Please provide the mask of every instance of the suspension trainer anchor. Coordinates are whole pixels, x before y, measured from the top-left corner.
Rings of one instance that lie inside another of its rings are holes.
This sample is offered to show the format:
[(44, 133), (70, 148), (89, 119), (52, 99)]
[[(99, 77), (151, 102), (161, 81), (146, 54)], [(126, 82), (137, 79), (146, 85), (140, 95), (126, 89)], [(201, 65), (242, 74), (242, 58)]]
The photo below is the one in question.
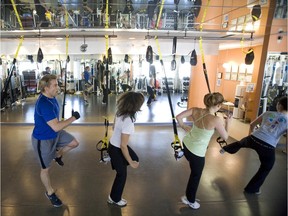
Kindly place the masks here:
[(104, 122), (105, 130), (105, 137), (96, 144), (96, 148), (99, 152), (100, 150), (100, 162), (106, 163), (110, 161), (111, 159), (108, 152), (108, 148), (109, 144), (108, 139), (108, 134), (109, 120), (105, 117), (103, 118), (105, 118)]

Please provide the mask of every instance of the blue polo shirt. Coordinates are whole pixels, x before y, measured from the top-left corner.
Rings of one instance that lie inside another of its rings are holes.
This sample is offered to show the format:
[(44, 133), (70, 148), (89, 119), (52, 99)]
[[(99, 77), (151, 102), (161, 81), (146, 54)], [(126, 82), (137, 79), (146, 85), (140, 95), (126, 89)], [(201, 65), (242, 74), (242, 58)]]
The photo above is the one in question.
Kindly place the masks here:
[(90, 73), (89, 72), (85, 70), (84, 73), (84, 77), (85, 83), (90, 83)]
[(56, 118), (59, 120), (59, 111), (60, 113), (59, 105), (55, 97), (51, 98), (46, 97), (42, 94), (40, 94), (36, 102), (34, 116), (34, 121), (35, 125), (32, 133), (33, 137), (39, 140), (44, 140), (53, 139), (57, 137), (57, 132), (56, 132), (46, 123), (49, 121)]

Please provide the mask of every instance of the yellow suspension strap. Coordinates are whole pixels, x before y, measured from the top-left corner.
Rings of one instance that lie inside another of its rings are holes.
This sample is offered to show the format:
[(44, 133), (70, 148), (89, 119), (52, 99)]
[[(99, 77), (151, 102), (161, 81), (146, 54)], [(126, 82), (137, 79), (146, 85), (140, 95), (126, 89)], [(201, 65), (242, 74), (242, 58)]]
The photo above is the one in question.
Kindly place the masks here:
[[(173, 109), (171, 97), (168, 83), (164, 65), (162, 57), (162, 54), (159, 42), (157, 36), (155, 36), (155, 40), (157, 48), (160, 61), (165, 77), (165, 83), (168, 99), (171, 113), (172, 119), (173, 128), (174, 134), (174, 140), (171, 144), (171, 146), (174, 150), (174, 156), (176, 160), (178, 160), (184, 155), (183, 150), (183, 146), (180, 140), (178, 135), (177, 126)], [(161, 17), (164, 4), (165, 0), (162, 0), (156, 26), (155, 29), (157, 29), (159, 24), (160, 19)]]
[[(246, 55), (245, 60), (245, 64), (252, 64), (252, 63), (254, 59), (254, 51), (252, 47), (253, 33), (251, 33), (250, 42), (250, 49), (249, 47), (248, 51), (244, 51), (244, 35), (247, 22), (246, 18), (245, 17), (244, 23), (242, 29), (242, 33), (243, 35), (240, 42), (242, 50), (242, 53)], [(258, 10), (258, 6), (260, 7), (260, 5), (257, 5), (256, 4), (253, 8), (251, 16), (252, 16), (253, 22), (253, 30), (254, 28), (254, 21), (256, 21), (258, 20), (261, 13), (261, 9), (259, 9), (260, 10), (258, 18), (254, 16), (253, 15), (253, 10), (255, 10), (255, 7), (256, 6), (257, 11)]]
[[(203, 41), (202, 35), (201, 37), (200, 35), (199, 43), (200, 53), (201, 51), (202, 60), (203, 70), (205, 78), (209, 93), (211, 93), (211, 89), (210, 88), (208, 76), (206, 66), (204, 55), (203, 44), (202, 45)], [(207, 6), (205, 7), (201, 21), (200, 26), (200, 32), (202, 32), (203, 28), (203, 23), (204, 23), (207, 12), (207, 8), (209, 7), (210, 1), (211, 0), (208, 0)]]
[(109, 144), (108, 139), (108, 133), (109, 121), (107, 117), (104, 117), (104, 124), (105, 130), (105, 134), (104, 138), (99, 141), (96, 145), (96, 148), (99, 152), (100, 150), (101, 155), (100, 162), (102, 162), (106, 163), (110, 161), (110, 157), (108, 153), (108, 148)]
[[(21, 20), (15, 4), (14, 0), (11, 0), (12, 5), (16, 16), (20, 27), (20, 30), (24, 30), (23, 27), (22, 22)], [(16, 60), (16, 59), (18, 56), (20, 48), (21, 47), (24, 40), (24, 36), (22, 36), (24, 35), (20, 36), (20, 40), (15, 54), (14, 56), (15, 62)], [(14, 63), (14, 60), (13, 61)]]
[[(1, 92), (1, 108), (3, 108), (7, 105), (5, 104), (4, 103), (5, 99), (6, 99), (8, 94), (7, 93), (8, 89), (13, 73), (12, 73), (15, 67), (17, 56), (18, 58), (19, 51), (21, 47), (24, 40), (24, 36), (22, 34), (20, 37), (20, 40), (15, 54), (13, 59), (12, 64), (9, 71), (9, 74), (5, 81), (4, 86), (4, 87)], [(20, 27), (20, 30), (24, 30), (23, 27), (21, 20), (16, 7), (14, 0), (11, 0), (12, 5), (16, 16)]]
[[(67, 81), (67, 66), (70, 60), (70, 58), (68, 54), (69, 37), (68, 31), (67, 31), (66, 38), (66, 61), (64, 75), (64, 92), (62, 108), (62, 120), (66, 119), (65, 118), (65, 113), (66, 97)], [(65, 26), (66, 30), (68, 30), (69, 26), (68, 17), (68, 12), (66, 7), (65, 9)], [(61, 67), (60, 70), (62, 69)], [(65, 2), (66, 4), (66, 1)], [(72, 111), (73, 113), (73, 110)]]
[[(103, 91), (104, 97), (106, 101), (106, 107), (108, 104), (108, 83), (109, 79), (108, 76), (109, 72), (108, 61), (109, 63), (108, 57), (109, 55), (111, 62), (112, 60), (111, 48), (110, 50), (109, 47), (109, 37), (106, 33), (105, 37), (106, 47), (106, 51), (105, 58), (103, 58), (103, 63), (106, 63), (105, 71), (106, 85), (104, 93)], [(108, 20), (109, 16), (109, 0), (106, 0), (105, 17), (105, 29), (107, 29), (109, 28), (109, 24)]]
[(155, 28), (156, 29), (158, 29), (159, 23), (161, 18), (164, 5), (165, 0), (162, 0), (161, 3), (159, 13), (157, 18), (157, 22)]
[[(108, 29), (109, 28), (109, 24), (108, 20), (109, 16), (108, 17), (109, 13), (109, 0), (106, 0), (105, 16), (105, 29)], [(107, 35), (105, 35), (106, 49), (106, 59), (108, 56), (109, 40), (109, 36)]]
[(160, 46), (158, 40), (159, 39), (155, 37), (156, 44), (158, 49), (159, 57), (163, 72), (164, 72), (165, 78), (165, 85), (166, 87), (169, 104), (172, 118), (173, 129), (174, 133), (174, 140), (171, 144), (171, 146), (174, 150), (174, 156), (176, 160), (178, 160), (184, 155), (183, 150), (183, 146), (179, 138), (178, 134), (176, 121), (172, 105), (172, 102), (169, 87), (166, 74), (161, 51)]

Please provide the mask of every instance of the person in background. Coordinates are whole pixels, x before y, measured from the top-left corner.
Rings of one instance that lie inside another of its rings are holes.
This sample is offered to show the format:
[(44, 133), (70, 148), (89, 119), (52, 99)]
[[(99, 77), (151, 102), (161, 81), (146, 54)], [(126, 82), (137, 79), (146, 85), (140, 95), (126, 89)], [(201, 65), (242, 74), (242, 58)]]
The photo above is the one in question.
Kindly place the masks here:
[[(109, 88), (109, 86), (110, 78), (109, 80), (110, 75), (109, 71), (107, 71), (109, 72), (105, 71), (102, 82), (102, 83), (101, 87), (102, 85), (103, 95), (102, 104), (106, 104), (108, 100), (108, 96), (111, 92)], [(107, 84), (108, 82), (108, 86)]]
[[(51, 74), (51, 68), (47, 66), (45, 69), (45, 71), (42, 71), (40, 74), (40, 79), (44, 76), (48, 74)], [(39, 78), (39, 77), (38, 76), (38, 78)]]
[(133, 168), (137, 168), (139, 165), (139, 158), (129, 145), (128, 146), (130, 136), (134, 133), (134, 123), (136, 119), (136, 114), (140, 109), (145, 100), (144, 96), (140, 93), (131, 91), (129, 91), (122, 94), (117, 101), (117, 109), (114, 121), (113, 133), (109, 143), (108, 151), (111, 161), (112, 169), (116, 171), (116, 176), (114, 180), (110, 194), (108, 198), (107, 202), (122, 207), (127, 205), (127, 201), (121, 197), (122, 195), (126, 181), (127, 175), (127, 166), (129, 165)]
[(92, 76), (90, 72), (90, 67), (88, 66), (86, 66), (84, 72), (82, 74), (82, 78), (84, 81), (84, 88), (83, 95), (85, 104), (89, 104), (88, 99), (89, 94), (90, 94), (93, 89), (93, 83)]
[(149, 96), (147, 102), (148, 107), (150, 105), (151, 105), (152, 100), (155, 100), (155, 91), (154, 93), (155, 85), (155, 80), (153, 75), (150, 75), (148, 84), (147, 85), (147, 92)]
[(51, 68), (47, 66), (45, 69), (45, 72), (44, 70), (43, 75), (51, 74)]
[[(278, 100), (276, 107), (277, 111), (267, 111), (257, 117), (254, 121), (250, 123), (249, 135), (238, 141), (225, 146), (220, 151), (222, 154), (226, 152), (233, 154), (237, 152), (242, 148), (250, 148), (256, 151), (259, 157), (260, 163), (260, 167), (256, 173), (249, 182), (244, 189), (245, 193), (260, 195), (261, 193), (260, 188), (264, 182), (266, 178), (272, 169), (275, 161), (275, 149), (278, 142), (282, 135), (287, 134), (287, 121), (288, 117), (287, 108), (287, 95)], [(260, 125), (258, 129), (254, 130), (259, 123)]]
[[(180, 127), (186, 131), (186, 134), (183, 139), (184, 155), (188, 161), (190, 166), (191, 171), (188, 183), (186, 189), (186, 195), (181, 197), (181, 201), (193, 209), (197, 209), (200, 208), (200, 204), (196, 200), (196, 194), (199, 184), (202, 173), (205, 163), (205, 156), (207, 149), (207, 147), (215, 130), (216, 129), (220, 135), (224, 140), (228, 139), (228, 128), (231, 121), (231, 115), (224, 117), (225, 121), (223, 123), (223, 118), (219, 116), (215, 116), (215, 113), (220, 109), (222, 104), (224, 101), (223, 95), (217, 92), (215, 93), (209, 93), (204, 96), (204, 103), (207, 108), (200, 108), (196, 107), (188, 109), (182, 112), (176, 116), (178, 122)], [(184, 123), (183, 118), (191, 117), (193, 125), (192, 127)]]
[(56, 98), (58, 91), (58, 87), (57, 76), (49, 74), (40, 79), (39, 86), (41, 92), (35, 104), (34, 121), (35, 123), (31, 138), (33, 147), (41, 166), (40, 178), (46, 190), (45, 195), (51, 202), (54, 207), (58, 207), (62, 206), (62, 202), (55, 193), (55, 191), (51, 184), (49, 172), (53, 159), (59, 166), (64, 166), (64, 162), (62, 160), (62, 156), (79, 145), (78, 141), (69, 133), (64, 130), (64, 129), (76, 120), (80, 118), (80, 114), (77, 112), (72, 110), (72, 116), (65, 120), (59, 122), (59, 112), (60, 108)]

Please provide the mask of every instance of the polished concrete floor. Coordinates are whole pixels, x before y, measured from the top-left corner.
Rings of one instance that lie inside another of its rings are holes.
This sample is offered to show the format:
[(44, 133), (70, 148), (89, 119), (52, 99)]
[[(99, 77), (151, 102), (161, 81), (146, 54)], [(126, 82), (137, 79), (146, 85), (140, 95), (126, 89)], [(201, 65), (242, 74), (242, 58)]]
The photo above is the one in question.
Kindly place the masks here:
[[(135, 134), (131, 137), (130, 145), (137, 153), (140, 159), (140, 165), (138, 169), (128, 168), (128, 177), (123, 196), (128, 202), (127, 207), (121, 208), (109, 205), (106, 201), (115, 175), (110, 164), (99, 163), (100, 152), (96, 150), (96, 143), (104, 137), (103, 116), (107, 116), (112, 123), (115, 110), (116, 95), (109, 96), (109, 102), (107, 106), (101, 104), (101, 96), (90, 95), (90, 105), (84, 105), (83, 98), (79, 95), (67, 96), (66, 110), (67, 118), (73, 105), (74, 110), (79, 110), (81, 114), (80, 120), (66, 129), (80, 141), (80, 146), (66, 155), (64, 159), (65, 167), (60, 167), (54, 164), (51, 169), (52, 184), (65, 205), (59, 208), (54, 208), (44, 195), (45, 190), (41, 183), (39, 176), (39, 167), (31, 145), (30, 137), (33, 126), (33, 110), (36, 97), (29, 98), (16, 105), (1, 112), (1, 216), (8, 216), (44, 216), (48, 215), (63, 216), (146, 216), (191, 215), (212, 216), (216, 215), (227, 216), (287, 216), (287, 155), (282, 152), (285, 144), (281, 143), (276, 150), (276, 162), (273, 169), (263, 185), (261, 196), (243, 194), (243, 188), (258, 169), (259, 163), (256, 153), (251, 150), (244, 149), (235, 155), (219, 154), (220, 146), (215, 142), (216, 134), (212, 139), (207, 152), (205, 166), (199, 187), (197, 196), (200, 200), (201, 208), (197, 210), (193, 210), (181, 203), (180, 198), (184, 193), (189, 174), (189, 167), (185, 158), (176, 161), (170, 144), (173, 140), (173, 130), (171, 126), (171, 116), (166, 95), (159, 96), (155, 102), (148, 108), (145, 103), (138, 117)], [(184, 109), (176, 105), (181, 95), (172, 95), (175, 115)], [(184, 136), (184, 132), (180, 128), (178, 131), (180, 139)], [(109, 127), (109, 137), (113, 128)], [(229, 138), (228, 143), (235, 139)], [(58, 102), (62, 102), (61, 95)], [(238, 128), (234, 130), (242, 130)]]

